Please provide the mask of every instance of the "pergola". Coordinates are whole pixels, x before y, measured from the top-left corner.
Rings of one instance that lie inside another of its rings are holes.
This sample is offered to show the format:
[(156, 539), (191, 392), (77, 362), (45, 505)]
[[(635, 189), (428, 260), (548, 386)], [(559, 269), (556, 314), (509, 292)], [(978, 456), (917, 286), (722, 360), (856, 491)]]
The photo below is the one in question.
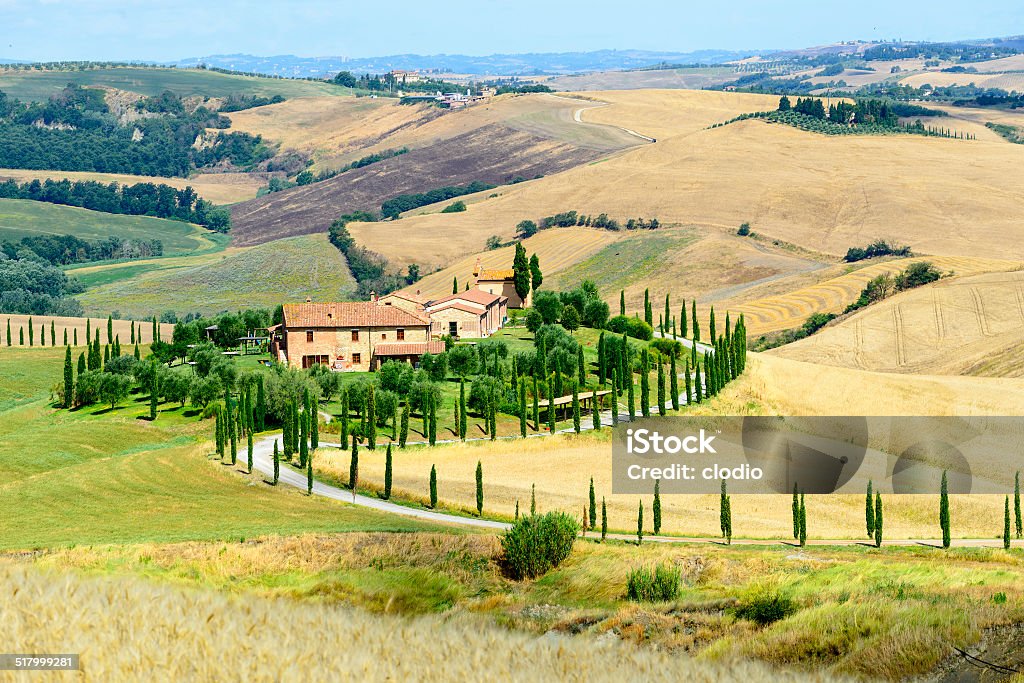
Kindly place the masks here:
[[(611, 390), (595, 390), (597, 391), (583, 392), (578, 394), (581, 410), (585, 410), (589, 408), (594, 409), (597, 400), (604, 396), (612, 393)], [(558, 407), (563, 407), (563, 419), (565, 414), (565, 407), (571, 404), (573, 399), (572, 395), (568, 395), (555, 398), (538, 401), (538, 408), (546, 408), (551, 405), (557, 410)]]

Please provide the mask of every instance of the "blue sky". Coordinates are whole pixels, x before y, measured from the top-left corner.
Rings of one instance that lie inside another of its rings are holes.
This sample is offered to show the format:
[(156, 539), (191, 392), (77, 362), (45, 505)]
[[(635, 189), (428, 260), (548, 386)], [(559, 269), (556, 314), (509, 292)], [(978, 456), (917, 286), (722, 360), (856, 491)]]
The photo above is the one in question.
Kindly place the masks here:
[(1024, 34), (1024, 6), (1020, 0), (989, 0), (968, 4), (943, 0), (853, 0), (840, 8), (835, 0), (699, 0), (638, 0), (611, 2), (603, 0), (394, 0), (354, 3), (344, 0), (267, 0), (259, 3), (240, 0), (116, 0), (0, 0), (0, 57), (33, 60), (68, 59), (164, 60), (221, 53), (278, 54), (361, 57), (405, 53), (455, 53), (479, 55), (500, 52), (546, 52), (633, 48), (676, 51), (802, 47), (848, 39), (896, 39), (939, 40)]

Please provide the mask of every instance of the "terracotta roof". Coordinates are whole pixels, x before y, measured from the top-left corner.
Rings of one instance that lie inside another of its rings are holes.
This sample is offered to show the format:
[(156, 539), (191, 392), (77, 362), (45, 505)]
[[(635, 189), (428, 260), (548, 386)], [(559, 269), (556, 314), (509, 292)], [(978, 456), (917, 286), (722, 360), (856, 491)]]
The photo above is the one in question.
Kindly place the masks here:
[(480, 280), (496, 281), (511, 280), (514, 278), (514, 269), (490, 269), (480, 271), (477, 279)]
[(444, 303), (431, 312), (435, 312), (443, 310), (454, 309), (476, 315), (481, 317), (486, 314), (486, 309), (475, 306), (471, 306), (457, 301)]
[(413, 327), (429, 325), (429, 320), (397, 307), (371, 302), (343, 302), (339, 303), (311, 303), (287, 304), (283, 306), (285, 328), (309, 327)]
[(399, 291), (397, 292), (393, 292), (387, 295), (380, 297), (380, 301), (383, 302), (390, 298), (400, 298), (414, 303), (423, 304), (428, 300), (422, 295)]
[(402, 342), (382, 344), (378, 344), (374, 349), (374, 355), (382, 356), (421, 355), (428, 352), (432, 354), (439, 354), (445, 351), (445, 345), (444, 341), (437, 340), (428, 342)]
[(428, 307), (433, 308), (440, 304), (461, 300), (467, 302), (484, 306), (489, 306), (500, 301), (501, 299), (506, 298), (501, 295), (492, 294), (480, 289), (471, 289), (456, 294), (452, 294), (442, 298), (429, 302)]

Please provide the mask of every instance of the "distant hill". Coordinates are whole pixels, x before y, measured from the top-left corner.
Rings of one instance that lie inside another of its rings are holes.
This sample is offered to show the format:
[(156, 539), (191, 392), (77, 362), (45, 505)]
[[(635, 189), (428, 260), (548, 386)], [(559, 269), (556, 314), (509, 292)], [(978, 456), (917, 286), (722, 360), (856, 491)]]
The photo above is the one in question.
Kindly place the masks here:
[(299, 57), (292, 55), (261, 57), (243, 54), (219, 55), (182, 59), (175, 63), (178, 67), (193, 67), (203, 64), (207, 66), (246, 72), (295, 77), (318, 77), (346, 70), (356, 73), (382, 73), (392, 70), (421, 70), (432, 69), (457, 73), (481, 74), (501, 76), (578, 73), (583, 72), (643, 68), (663, 63), (678, 64), (718, 64), (755, 55), (757, 51), (704, 50), (692, 52), (669, 52), (638, 50), (600, 50), (588, 52), (497, 54), (487, 56), (406, 54), (367, 58), (325, 57)]

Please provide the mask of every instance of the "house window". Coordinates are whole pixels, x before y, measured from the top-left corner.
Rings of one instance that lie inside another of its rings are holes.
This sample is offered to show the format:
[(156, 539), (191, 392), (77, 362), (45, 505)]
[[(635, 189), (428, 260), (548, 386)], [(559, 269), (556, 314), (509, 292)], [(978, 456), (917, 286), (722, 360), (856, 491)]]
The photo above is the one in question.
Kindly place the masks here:
[(360, 341), (359, 340), (359, 331), (358, 329), (354, 329), (352, 330), (351, 331), (351, 341), (356, 342)]
[(352, 363), (355, 365), (360, 365), (361, 363), (361, 354), (359, 353), (353, 353), (352, 356)]
[(404, 341), (405, 337), (405, 330), (400, 328), (398, 328), (396, 334), (396, 339), (399, 341)]
[(448, 334), (452, 337), (458, 337), (458, 325), (457, 321), (449, 321), (449, 330)]
[(306, 333), (306, 342), (311, 344), (314, 340), (314, 334), (313, 330), (307, 330)]
[(387, 338), (387, 333), (385, 332), (386, 333), (382, 333), (381, 338), (382, 340), (386, 340)]

